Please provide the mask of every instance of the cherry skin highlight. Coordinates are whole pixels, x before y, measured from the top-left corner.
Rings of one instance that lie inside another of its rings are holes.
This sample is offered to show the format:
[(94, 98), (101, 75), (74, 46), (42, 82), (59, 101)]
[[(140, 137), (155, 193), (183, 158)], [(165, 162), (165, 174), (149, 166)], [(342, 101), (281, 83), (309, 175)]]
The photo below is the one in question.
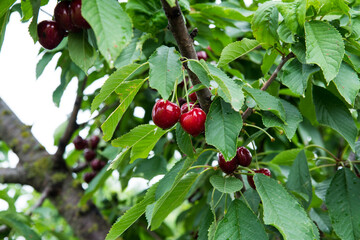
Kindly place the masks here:
[(242, 146), (237, 149), (237, 152), (236, 157), (238, 161), (238, 164), (244, 167), (246, 167), (250, 165), (252, 161), (252, 156), (249, 150), (246, 148)]
[(178, 121), (180, 117), (181, 112), (179, 106), (172, 102), (161, 99), (156, 102), (156, 103), (153, 108), (152, 113), (152, 117), (153, 121), (155, 124), (163, 129), (167, 129), (170, 128), (175, 125)]
[(60, 1), (56, 6), (54, 10), (54, 16), (55, 20), (59, 25), (61, 28), (67, 31), (71, 32), (78, 31), (79, 29), (73, 25), (71, 18), (70, 3), (69, 1)]
[(73, 141), (73, 143), (75, 147), (76, 150), (82, 150), (86, 148), (87, 144), (86, 140), (84, 140), (81, 136), (77, 136)]
[(235, 157), (230, 161), (226, 161), (224, 157), (220, 152), (218, 158), (218, 163), (220, 168), (224, 173), (229, 174), (233, 173), (236, 169), (238, 165), (237, 158)]
[(208, 58), (208, 56), (206, 52), (204, 51), (199, 51), (198, 53), (197, 51), (197, 55), (199, 62), (202, 58), (205, 62)]
[(39, 39), (39, 43), (45, 48), (48, 49), (52, 49), (56, 48), (63, 39), (65, 35), (65, 31), (59, 26), (59, 24), (54, 21), (41, 21), (37, 26), (37, 30)]
[(180, 119), (180, 123), (185, 132), (186, 132), (190, 134), (195, 137), (204, 131), (205, 129), (206, 114), (202, 109), (198, 108), (193, 108), (193, 109), (181, 115)]

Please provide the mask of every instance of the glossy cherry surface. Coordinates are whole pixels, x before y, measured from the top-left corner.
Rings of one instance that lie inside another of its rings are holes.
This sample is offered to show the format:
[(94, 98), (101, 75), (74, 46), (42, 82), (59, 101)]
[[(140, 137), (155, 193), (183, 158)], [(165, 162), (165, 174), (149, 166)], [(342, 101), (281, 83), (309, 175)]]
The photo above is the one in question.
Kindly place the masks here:
[(244, 167), (246, 167), (250, 165), (252, 161), (252, 156), (249, 150), (246, 148), (242, 146), (237, 149), (237, 153), (236, 155), (238, 162), (238, 164)]
[(73, 143), (75, 147), (76, 150), (82, 150), (86, 148), (87, 144), (86, 140), (84, 140), (81, 136), (77, 136), (73, 141)]
[(73, 25), (72, 20), (71, 21), (70, 1), (60, 1), (56, 6), (54, 10), (54, 16), (55, 20), (59, 25), (62, 28), (67, 31), (73, 32), (74, 31), (78, 31), (79, 29)]
[(202, 109), (198, 108), (193, 108), (193, 109), (181, 115), (180, 119), (180, 123), (183, 129), (188, 133), (195, 137), (196, 136), (203, 132), (205, 129), (206, 114)]
[(220, 152), (218, 158), (218, 163), (220, 168), (224, 173), (228, 174), (233, 173), (236, 169), (238, 165), (237, 158), (235, 157), (230, 161), (226, 161), (222, 154)]
[(77, 27), (85, 29), (91, 28), (88, 22), (84, 19), (81, 13), (82, 0), (73, 0), (70, 5), (71, 17), (72, 23)]
[(95, 149), (97, 147), (100, 140), (99, 136), (95, 135), (91, 136), (91, 137), (89, 141), (89, 145), (91, 149)]
[(197, 52), (198, 61), (199, 60), (203, 59), (205, 62), (208, 58), (208, 56), (206, 52), (204, 51), (201, 51)]
[[(265, 168), (262, 168), (258, 169), (254, 169), (252, 170), (256, 173), (261, 173), (267, 176), (271, 177), (271, 173), (269, 169)], [(247, 175), (247, 180), (250, 186), (254, 189), (256, 189), (255, 182), (254, 184), (253, 176), (249, 175)]]
[(152, 118), (154, 123), (158, 126), (164, 129), (166, 129), (170, 128), (175, 125), (178, 121), (180, 117), (181, 112), (179, 106), (174, 103), (171, 102), (166, 100), (161, 99), (157, 101), (152, 110)]
[(190, 110), (194, 108), (200, 108), (200, 105), (199, 104), (195, 104), (195, 106), (193, 103), (189, 103), (189, 109), (188, 107), (188, 104), (186, 103), (184, 103), (181, 107), (181, 114), (183, 114), (189, 111), (189, 110), (190, 107)]
[(83, 177), (85, 182), (88, 183), (90, 183), (92, 179), (96, 176), (96, 172), (88, 172), (86, 173), (85, 173)]
[(52, 49), (56, 48), (63, 39), (65, 35), (65, 30), (62, 29), (59, 25), (59, 24), (54, 21), (41, 21), (37, 26), (37, 31), (39, 39), (39, 43), (45, 48), (48, 49)]
[(96, 156), (96, 152), (94, 150), (90, 149), (85, 149), (84, 154), (85, 160), (89, 162), (93, 160)]
[(105, 162), (101, 160), (96, 158), (97, 159), (92, 160), (90, 164), (92, 169), (95, 171), (98, 171), (102, 169), (106, 164)]

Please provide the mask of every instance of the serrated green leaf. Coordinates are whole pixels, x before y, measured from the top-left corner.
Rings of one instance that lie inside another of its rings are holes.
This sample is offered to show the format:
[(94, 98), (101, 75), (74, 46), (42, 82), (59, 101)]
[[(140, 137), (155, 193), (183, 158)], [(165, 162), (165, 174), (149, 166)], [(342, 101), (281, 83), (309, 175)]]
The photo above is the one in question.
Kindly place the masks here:
[(304, 149), (303, 151), (302, 149), (295, 159), (290, 171), (286, 185), (286, 186), (289, 190), (304, 194), (306, 195), (308, 199), (306, 201), (302, 201), (304, 208), (307, 209), (307, 208), (311, 202), (312, 198), (312, 188), (310, 172), (309, 171), (307, 160)]
[(255, 174), (254, 179), (257, 190), (263, 203), (264, 213), (264, 223), (276, 227), (280, 232), (285, 240), (294, 240), (315, 239), (318, 233), (314, 232), (312, 222), (305, 211), (295, 199), (276, 181), (262, 174)]
[(55, 52), (46, 52), (38, 62), (36, 66), (36, 79), (38, 79), (40, 77), (48, 63), (50, 62), (55, 54)]
[(174, 47), (161, 46), (150, 56), (149, 61), (150, 66), (149, 79), (150, 87), (154, 88), (159, 92), (163, 99), (167, 100), (171, 94), (172, 90), (174, 89), (174, 85), (176, 81), (182, 76), (182, 66), (179, 53), (177, 53)]
[(136, 166), (134, 173), (139, 175), (139, 174), (145, 179), (150, 180), (154, 177), (161, 174), (165, 174), (167, 171), (167, 163), (166, 159), (162, 156), (155, 155), (154, 157), (147, 159), (141, 159), (141, 160)]
[(262, 121), (266, 127), (280, 127), (285, 130), (284, 131), (288, 139), (291, 140), (295, 133), (299, 125), (303, 120), (301, 113), (299, 112), (297, 108), (288, 102), (282, 99), (281, 98), (281, 103), (285, 111), (286, 120), (285, 123), (274, 114), (270, 112), (265, 112), (263, 115)]
[(225, 177), (217, 175), (214, 175), (210, 177), (210, 182), (214, 188), (223, 193), (233, 193), (242, 189), (243, 185), (242, 181), (241, 180), (234, 177)]
[(121, 100), (119, 105), (109, 116), (101, 126), (102, 129), (104, 134), (104, 140), (107, 141), (111, 139), (115, 131), (117, 126), (121, 119), (123, 115), (131, 103), (138, 92), (145, 81), (146, 80), (140, 79), (136, 79), (138, 80), (134, 80), (127, 82), (122, 82), (116, 91), (119, 96), (120, 100)]
[(346, 102), (353, 106), (355, 102), (355, 99), (359, 91), (360, 87), (360, 81), (356, 72), (348, 65), (344, 63), (342, 63), (338, 74), (334, 79), (333, 81), (337, 88), (339, 92), (344, 98)]
[(322, 70), (325, 78), (328, 83), (335, 78), (338, 74), (344, 53), (344, 43), (341, 35), (333, 26), (328, 23), (320, 21), (305, 22), (306, 51), (306, 62), (309, 64), (317, 64)]
[(195, 4), (191, 6), (193, 8), (200, 11), (202, 15), (207, 17), (207, 18), (219, 20), (219, 19), (224, 18), (241, 21), (245, 21), (249, 22), (251, 19), (251, 15), (254, 13), (251, 11), (249, 11), (242, 8), (239, 8), (233, 5), (230, 6), (232, 7), (227, 7), (227, 6), (210, 3), (204, 3), (202, 4)]
[(205, 137), (207, 143), (214, 146), (221, 151), (224, 157), (227, 161), (231, 160), (236, 154), (236, 148), (237, 138), (242, 128), (242, 124), (243, 124), (241, 116), (239, 112), (234, 111), (228, 103), (224, 102), (221, 98), (216, 98), (213, 102), (210, 107), (210, 109), (206, 119), (205, 126)]
[(194, 155), (194, 148), (192, 144), (191, 136), (183, 130), (183, 129), (180, 124), (181, 123), (177, 123), (176, 130), (176, 141), (178, 146), (183, 153), (190, 157), (193, 157)]
[(307, 0), (306, 3), (306, 8), (308, 8), (311, 6), (313, 6), (317, 12), (318, 16), (324, 16), (330, 13), (335, 14), (345, 14), (349, 15), (349, 8), (344, 0), (330, 0), (332, 1), (324, 0)]
[(92, 113), (98, 108), (100, 104), (104, 101), (121, 85), (123, 81), (129, 80), (136, 72), (139, 69), (144, 65), (135, 64), (131, 64), (120, 68), (111, 75), (110, 76), (105, 82), (101, 89), (99, 94), (95, 97), (91, 105), (91, 113)]
[(90, 182), (88, 188), (86, 189), (84, 194), (80, 200), (80, 205), (84, 205), (95, 193), (100, 187), (102, 187), (105, 182), (111, 175), (113, 171), (112, 169), (108, 170), (109, 163), (107, 165), (103, 167), (99, 173), (97, 173), (96, 177)]
[(176, 184), (164, 195), (157, 201), (153, 210), (151, 221), (151, 230), (157, 229), (163, 221), (174, 209), (182, 204), (188, 192), (195, 181), (199, 175), (196, 173), (190, 173), (187, 175)]
[(352, 172), (348, 168), (344, 168), (337, 171), (331, 182), (330, 186), (327, 191), (326, 198), (326, 203), (332, 223), (334, 229), (337, 235), (342, 239), (353, 240), (360, 239), (360, 210), (359, 206), (360, 198), (360, 179)]
[(40, 236), (33, 230), (32, 230), (27, 222), (29, 221), (27, 217), (19, 213), (6, 211), (1, 211), (0, 214), (0, 223), (8, 226), (14, 230), (17, 234), (24, 237), (25, 239), (30, 240), (41, 240)]
[(201, 61), (192, 60), (188, 62), (188, 66), (191, 71), (195, 73), (201, 82), (203, 84), (207, 87), (210, 87), (210, 81), (209, 72), (205, 62)]
[(278, 10), (276, 6), (279, 3), (271, 1), (270, 2), (266, 2), (259, 7), (255, 13), (251, 23), (251, 28), (256, 39), (259, 43), (273, 46), (278, 40), (277, 27), (278, 29)]
[(265, 111), (269, 111), (273, 113), (277, 116), (283, 121), (286, 121), (286, 114), (283, 106), (280, 100), (280, 99), (277, 98), (264, 91), (259, 90), (261, 89), (257, 89), (251, 88), (247, 86), (243, 88), (255, 101), (260, 109)]
[(240, 57), (247, 54), (248, 53), (253, 50), (261, 44), (256, 40), (244, 38), (240, 41), (235, 42), (228, 45), (222, 50), (220, 58), (218, 63), (218, 67), (222, 67)]
[(5, 12), (1, 18), (0, 16), (0, 53), (1, 51), (1, 50), (5, 35), (7, 25), (9, 21), (10, 15), (11, 14), (10, 10), (9, 10)]
[(208, 229), (209, 229), (211, 224), (214, 220), (214, 217), (210, 208), (210, 206), (206, 205), (206, 211), (203, 212), (203, 215), (202, 220), (199, 227), (198, 236), (198, 240), (208, 240)]
[(128, 159), (129, 161), (130, 157), (130, 148), (127, 148), (125, 149), (117, 155), (111, 163), (108, 169), (112, 169), (114, 170), (118, 168), (119, 166), (123, 165), (123, 162)]
[(41, 0), (30, 0), (32, 7), (33, 17), (28, 29), (31, 36), (35, 44), (37, 42), (38, 38), (37, 29), (37, 25), (38, 15), (41, 3)]
[(154, 184), (153, 186), (149, 188), (143, 200), (135, 205), (124, 213), (117, 221), (118, 222), (114, 223), (106, 237), (105, 240), (115, 240), (139, 218), (144, 214), (147, 206), (151, 204), (155, 201), (155, 192), (158, 184)]
[(284, 22), (281, 22), (277, 30), (279, 37), (280, 40), (286, 43), (293, 43), (295, 42), (295, 38), (293, 33), (291, 31), (285, 24)]
[(261, 200), (256, 190), (252, 188), (248, 188), (244, 193), (240, 200), (244, 202), (245, 204), (248, 203), (253, 212), (256, 214), (258, 213), (259, 203), (260, 205)]
[(257, 217), (241, 200), (235, 199), (231, 204), (225, 216), (219, 223), (216, 230), (215, 235), (215, 240), (251, 240), (255, 239), (262, 240), (267, 240), (268, 238), (267, 234), (263, 226)]
[(304, 95), (305, 89), (306, 89), (308, 80), (311, 75), (319, 70), (319, 67), (318, 67), (314, 65), (303, 64), (297, 59), (293, 59), (289, 62), (287, 62), (285, 66), (284, 66), (280, 75), (281, 82), (285, 85), (293, 92), (300, 95)]
[(208, 68), (212, 78), (218, 84), (220, 88), (218, 92), (219, 94), (226, 102), (231, 103), (232, 108), (233, 108), (237, 111), (239, 111), (243, 105), (244, 103), (244, 95), (242, 89), (242, 82), (231, 79), (223, 72), (221, 70), (210, 64), (208, 64)]
[(327, 211), (321, 210), (323, 209), (311, 208), (309, 212), (309, 215), (311, 219), (315, 222), (321, 232), (330, 233), (332, 230), (331, 221)]
[(278, 56), (278, 52), (276, 50), (272, 49), (268, 49), (263, 58), (263, 60), (261, 66), (261, 70), (264, 75), (266, 75), (268, 73), (275, 61), (277, 56)]
[(336, 131), (343, 136), (350, 146), (353, 151), (355, 150), (355, 143), (357, 135), (358, 130), (349, 110), (344, 103), (331, 93), (325, 89), (317, 86), (313, 86), (313, 102), (315, 106), (316, 116), (317, 120), (320, 124), (328, 126)]
[(284, 18), (285, 23), (288, 28), (295, 34), (297, 34), (299, 29), (303, 27), (305, 22), (306, 10), (306, 1), (302, 0), (296, 0), (298, 1), (290, 2), (292, 3), (288, 2), (278, 3), (277, 7), (279, 11)]
[[(291, 149), (287, 150), (281, 152), (277, 155), (271, 160), (271, 163), (278, 165), (282, 165), (289, 166), (293, 165), (293, 163), (298, 154), (303, 150), (299, 148), (295, 149)], [(314, 155), (311, 151), (305, 150), (306, 158), (309, 159), (313, 158), (314, 156)]]
[(114, 64), (115, 68), (119, 69), (118, 68), (131, 64), (137, 60), (140, 60), (141, 54), (142, 45), (139, 45), (140, 40), (143, 33), (142, 32), (135, 29), (134, 32), (134, 36), (128, 46), (122, 51), (120, 55), (116, 60)]
[(69, 33), (68, 40), (68, 46), (70, 57), (74, 63), (78, 66), (86, 73), (87, 73), (88, 69), (93, 66), (97, 57), (97, 53), (93, 47), (89, 44), (87, 39), (87, 35), (85, 31), (81, 31), (83, 32), (73, 33)]
[(156, 143), (167, 131), (163, 130), (155, 125), (143, 124), (145, 125), (140, 125), (136, 127), (126, 134), (112, 141), (112, 145), (115, 147), (132, 148), (130, 158), (131, 156), (130, 164), (138, 158), (147, 158), (148, 154), (152, 150)]
[(15, 2), (17, 0), (3, 0), (1, 1), (0, 2), (0, 18), (2, 18), (9, 9)]
[(81, 11), (83, 16), (88, 22), (94, 31), (99, 49), (102, 54), (111, 67), (113, 67), (114, 62), (120, 54), (121, 52), (131, 40), (133, 34), (132, 29), (132, 23), (130, 18), (117, 1), (97, 0), (82, 0), (82, 7)]

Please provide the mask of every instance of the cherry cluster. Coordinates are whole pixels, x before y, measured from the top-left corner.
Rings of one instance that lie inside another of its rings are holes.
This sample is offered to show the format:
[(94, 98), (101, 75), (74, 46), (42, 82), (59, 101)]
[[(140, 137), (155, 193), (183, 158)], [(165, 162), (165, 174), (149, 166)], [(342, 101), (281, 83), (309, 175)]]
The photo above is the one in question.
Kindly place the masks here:
[(40, 22), (37, 27), (37, 30), (40, 44), (47, 49), (53, 49), (58, 46), (62, 39), (66, 36), (68, 32), (76, 32), (82, 29), (87, 29), (91, 27), (83, 17), (81, 13), (81, 0), (75, 0), (71, 1), (64, 0), (57, 4), (54, 10), (54, 15), (55, 21), (47, 20)]
[(84, 181), (88, 183), (94, 178), (97, 174), (106, 164), (106, 162), (96, 158), (96, 153), (95, 149), (96, 149), (100, 140), (99, 136), (94, 135), (88, 140), (84, 139), (80, 136), (77, 136), (73, 141), (73, 143), (75, 147), (75, 149), (80, 150), (84, 150), (84, 156), (85, 160), (89, 163), (93, 171), (92, 172), (88, 172), (84, 174)]
[(229, 174), (233, 173), (236, 169), (237, 169), (238, 165), (245, 167), (249, 166), (251, 164), (252, 160), (252, 156), (249, 150), (242, 146), (238, 148), (235, 157), (230, 161), (225, 161), (224, 157), (220, 152), (218, 158), (218, 163), (220, 168), (224, 173)]

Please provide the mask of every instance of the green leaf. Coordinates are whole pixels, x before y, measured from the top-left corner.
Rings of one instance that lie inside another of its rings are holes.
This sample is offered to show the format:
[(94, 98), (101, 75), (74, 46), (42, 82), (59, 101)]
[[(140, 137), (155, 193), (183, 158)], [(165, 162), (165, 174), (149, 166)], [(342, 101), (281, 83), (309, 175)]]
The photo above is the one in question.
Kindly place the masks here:
[(261, 89), (256, 89), (245, 86), (244, 89), (255, 101), (260, 109), (265, 111), (269, 111), (273, 113), (277, 116), (283, 121), (287, 120), (286, 119), (286, 114), (283, 106), (280, 100), (280, 99), (277, 98), (264, 91), (259, 90)]
[(326, 198), (326, 203), (332, 223), (334, 229), (337, 235), (342, 239), (353, 240), (360, 239), (360, 210), (359, 206), (360, 198), (360, 179), (352, 172), (348, 168), (344, 168), (337, 171), (331, 182), (330, 186), (327, 191)]
[(122, 234), (139, 218), (144, 214), (147, 206), (151, 204), (155, 201), (155, 192), (158, 184), (154, 184), (151, 188), (149, 188), (143, 200), (135, 205), (124, 213), (117, 221), (118, 222), (114, 223), (106, 237), (105, 240), (116, 240)]
[(203, 217), (200, 219), (202, 219), (200, 223), (198, 234), (198, 240), (208, 240), (208, 229), (209, 229), (211, 224), (214, 220), (214, 217), (211, 210), (209, 205), (206, 205), (206, 209), (207, 210), (203, 211)]
[(278, 40), (277, 27), (278, 29), (278, 10), (276, 6), (278, 3), (270, 1), (271, 2), (266, 2), (259, 7), (255, 13), (251, 24), (251, 28), (256, 39), (259, 43), (263, 44), (267, 44), (273, 46)]
[(181, 123), (177, 123), (176, 128), (176, 138), (177, 144), (180, 150), (185, 154), (190, 157), (193, 157), (194, 155), (194, 148), (192, 144), (191, 136), (183, 130), (183, 129), (180, 124)]
[(266, 75), (269, 71), (274, 63), (278, 55), (278, 52), (276, 50), (272, 49), (268, 49), (264, 56), (263, 61), (261, 65), (261, 70), (264, 75)]
[(101, 126), (102, 129), (104, 134), (104, 140), (107, 141), (111, 139), (115, 131), (117, 126), (121, 119), (123, 115), (131, 103), (143, 84), (146, 80), (140, 79), (136, 79), (138, 80), (134, 80), (126, 82), (122, 82), (116, 91), (119, 96), (120, 100), (120, 103), (118, 107), (112, 112)]
[(36, 79), (38, 79), (40, 77), (48, 63), (50, 62), (55, 54), (55, 52), (45, 52), (45, 53), (42, 57), (38, 62), (36, 66)]
[(103, 186), (106, 180), (109, 178), (113, 171), (112, 169), (108, 170), (107, 171), (109, 164), (107, 164), (107, 165), (103, 167), (99, 173), (97, 173), (96, 177), (90, 182), (88, 188), (86, 189), (84, 194), (80, 200), (80, 205), (82, 205), (86, 204), (87, 201), (91, 199), (91, 198), (99, 188)]
[(306, 51), (306, 62), (309, 64), (317, 64), (322, 70), (325, 78), (328, 83), (335, 78), (338, 74), (344, 53), (344, 43), (341, 35), (333, 26), (328, 23), (320, 21), (305, 22)]
[(335, 84), (339, 92), (344, 98), (346, 102), (353, 106), (355, 102), (355, 99), (359, 91), (360, 87), (360, 81), (356, 72), (348, 65), (344, 63), (342, 63), (338, 74), (333, 81)]
[(240, 132), (243, 124), (241, 116), (239, 112), (234, 111), (228, 103), (224, 102), (221, 98), (216, 98), (212, 103), (208, 114), (206, 119), (205, 126), (205, 137), (207, 143), (214, 146), (221, 151), (225, 159), (229, 161), (234, 157), (236, 153), (236, 149), (237, 139)]
[(140, 60), (141, 55), (141, 51), (142, 45), (138, 44), (141, 43), (141, 37), (143, 33), (142, 32), (135, 29), (134, 32), (134, 36), (131, 41), (129, 45), (122, 51), (120, 55), (116, 60), (114, 64), (117, 69), (124, 66), (131, 64), (137, 60)]
[(208, 68), (212, 78), (218, 84), (220, 88), (219, 90), (219, 94), (226, 102), (231, 103), (232, 108), (233, 108), (237, 111), (239, 111), (243, 105), (244, 103), (244, 95), (242, 89), (242, 83), (241, 81), (237, 81), (230, 78), (223, 72), (221, 70), (210, 64), (207, 64)]
[(241, 180), (234, 177), (225, 177), (217, 175), (214, 175), (210, 177), (210, 182), (214, 188), (223, 193), (233, 193), (242, 189), (243, 185), (242, 181)]
[(250, 52), (259, 46), (260, 46), (260, 43), (256, 40), (244, 38), (240, 41), (235, 42), (228, 45), (222, 50), (219, 62), (218, 63), (218, 67), (222, 67), (240, 57)]
[(358, 130), (349, 110), (344, 103), (331, 93), (325, 89), (320, 87), (314, 86), (313, 89), (313, 102), (315, 106), (316, 116), (317, 119), (320, 124), (328, 126), (336, 131), (343, 136), (350, 146), (353, 151), (355, 150), (355, 143), (357, 135)]
[(320, 231), (327, 233), (331, 233), (332, 230), (331, 221), (327, 211), (325, 212), (324, 210), (315, 208), (311, 208), (309, 212), (309, 215), (314, 222), (315, 222), (318, 227)]
[(297, 59), (292, 59), (291, 61), (286, 63), (282, 70), (281, 74), (280, 75), (281, 82), (285, 85), (294, 93), (305, 96), (304, 95), (304, 93), (307, 86), (308, 80), (311, 75), (319, 70), (319, 67), (318, 67), (314, 65), (303, 64)]
[(288, 28), (295, 34), (297, 34), (299, 30), (299, 28), (301, 28), (304, 26), (306, 14), (306, 1), (301, 0), (297, 0), (297, 1), (291, 3), (287, 2), (281, 3), (277, 5), (277, 7), (279, 11), (284, 18), (285, 23)]
[[(6, 12), (5, 13), (1, 18), (0, 16), (0, 52), (1, 50), (4, 39), (7, 25), (8, 24), (11, 12), (10, 10)], [(1, 12), (1, 7), (0, 10)]]
[[(271, 163), (278, 165), (282, 165), (289, 166), (293, 165), (293, 163), (298, 155), (302, 150), (303, 149), (298, 148), (296, 149), (292, 149), (286, 150), (281, 152), (277, 155), (271, 160)], [(305, 150), (306, 158), (309, 159), (313, 158), (314, 156), (312, 152), (307, 150)]]
[(144, 65), (135, 64), (131, 64), (120, 68), (111, 75), (110, 76), (106, 81), (102, 87), (99, 94), (95, 97), (92, 103), (91, 108), (91, 113), (93, 113), (100, 105), (100, 104), (108, 98), (122, 83), (124, 81), (128, 80), (135, 74), (137, 70), (141, 68)]
[(284, 42), (287, 43), (293, 43), (295, 42), (295, 38), (293, 33), (291, 31), (285, 24), (284, 22), (281, 22), (279, 26), (277, 31), (279, 36), (279, 39)]
[(292, 240), (315, 239), (318, 233), (314, 231), (312, 223), (304, 209), (300, 205), (278, 182), (262, 174), (255, 174), (254, 179), (257, 190), (263, 203), (264, 213), (264, 223), (276, 227), (280, 232), (285, 240)]
[(169, 190), (166, 194), (161, 197), (156, 203), (153, 210), (151, 220), (151, 230), (157, 229), (163, 221), (174, 209), (182, 204), (185, 198), (191, 187), (199, 175), (196, 173), (189, 173)]
[(188, 62), (188, 66), (191, 71), (195, 73), (201, 82), (203, 84), (207, 87), (210, 87), (210, 79), (209, 74), (210, 74), (204, 61), (202, 61), (192, 60)]
[(291, 168), (286, 186), (289, 190), (304, 194), (309, 198), (302, 204), (306, 210), (307, 206), (308, 207), (311, 202), (312, 198), (312, 188), (310, 172), (309, 171), (307, 159), (304, 150), (302, 150), (297, 156)]
[(82, 7), (81, 11), (83, 16), (91, 26), (95, 34), (97, 40), (97, 44), (101, 53), (112, 68), (115, 61), (122, 51), (131, 40), (133, 32), (132, 31), (132, 24), (130, 18), (117, 1), (97, 0), (82, 0)]
[(97, 57), (97, 53), (93, 47), (88, 43), (87, 35), (85, 31), (81, 31), (83, 32), (73, 33), (69, 32), (68, 41), (68, 46), (70, 57), (74, 63), (78, 66), (86, 73), (87, 73), (88, 69), (93, 66)]
[(251, 15), (254, 13), (243, 8), (239, 8), (232, 5), (229, 7), (211, 3), (205, 3), (203, 4), (195, 4), (191, 6), (193, 8), (200, 11), (202, 15), (207, 17), (205, 18), (208, 18), (213, 19), (219, 21), (220, 18), (224, 18), (241, 21), (245, 21), (249, 22), (251, 19)]
[(10, 7), (14, 4), (16, 0), (4, 0), (0, 1), (0, 18), (1, 18), (6, 14)]
[(123, 164), (125, 160), (129, 160), (130, 158), (130, 148), (126, 148), (128, 149), (125, 149), (117, 155), (111, 163), (108, 169), (112, 169), (114, 170), (116, 169)]
[(23, 236), (25, 239), (30, 240), (41, 240), (40, 236), (28, 225), (29, 218), (19, 213), (6, 211), (1, 211), (0, 214), (0, 224), (4, 224), (8, 226), (14, 230), (17, 234)]
[(275, 115), (273, 113), (269, 112), (264, 112), (262, 120), (265, 126), (268, 127), (280, 127), (284, 130), (286, 135), (289, 140), (291, 140), (293, 136), (294, 136), (299, 125), (303, 120), (301, 113), (299, 112), (297, 108), (288, 102), (284, 100), (281, 99), (281, 103), (285, 111), (286, 119), (285, 123)]
[(334, 14), (338, 14), (340, 15), (345, 14), (349, 15), (349, 8), (344, 0), (330, 0), (332, 1), (324, 0), (307, 0), (307, 9), (311, 6), (313, 6), (317, 12), (319, 16), (324, 16), (330, 13)]
[(172, 90), (174, 89), (174, 85), (177, 80), (182, 76), (182, 65), (180, 59), (180, 55), (176, 51), (174, 47), (161, 46), (150, 56), (149, 60), (150, 68), (149, 79), (150, 87), (154, 88), (159, 92), (163, 99), (167, 100), (171, 94)]
[(155, 155), (154, 157), (147, 159), (141, 159), (139, 163), (136, 166), (136, 168), (134, 172), (135, 174), (139, 174), (145, 179), (150, 180), (154, 177), (161, 174), (165, 174), (167, 171), (167, 163), (166, 159), (162, 156), (161, 155), (159, 156)]
[(68, 125), (68, 120), (65, 121), (58, 126), (55, 130), (53, 135), (54, 141), (54, 145), (57, 146), (58, 146), (59, 142), (61, 138), (64, 134)]
[(215, 240), (251, 240), (255, 239), (260, 240), (267, 240), (268, 238), (267, 234), (263, 226), (257, 217), (241, 200), (235, 199), (231, 204), (225, 216), (219, 223), (215, 233)]
[(126, 134), (112, 141), (112, 145), (115, 147), (132, 148), (130, 157), (131, 157), (130, 164), (138, 158), (147, 158), (148, 154), (153, 148), (158, 140), (167, 132), (158, 127), (154, 125), (144, 124), (145, 125), (140, 125), (136, 127)]
[(32, 7), (33, 17), (31, 22), (29, 26), (29, 32), (31, 36), (33, 39), (34, 43), (36, 43), (38, 39), (37, 30), (37, 25), (38, 15), (41, 4), (41, 0), (30, 0)]

